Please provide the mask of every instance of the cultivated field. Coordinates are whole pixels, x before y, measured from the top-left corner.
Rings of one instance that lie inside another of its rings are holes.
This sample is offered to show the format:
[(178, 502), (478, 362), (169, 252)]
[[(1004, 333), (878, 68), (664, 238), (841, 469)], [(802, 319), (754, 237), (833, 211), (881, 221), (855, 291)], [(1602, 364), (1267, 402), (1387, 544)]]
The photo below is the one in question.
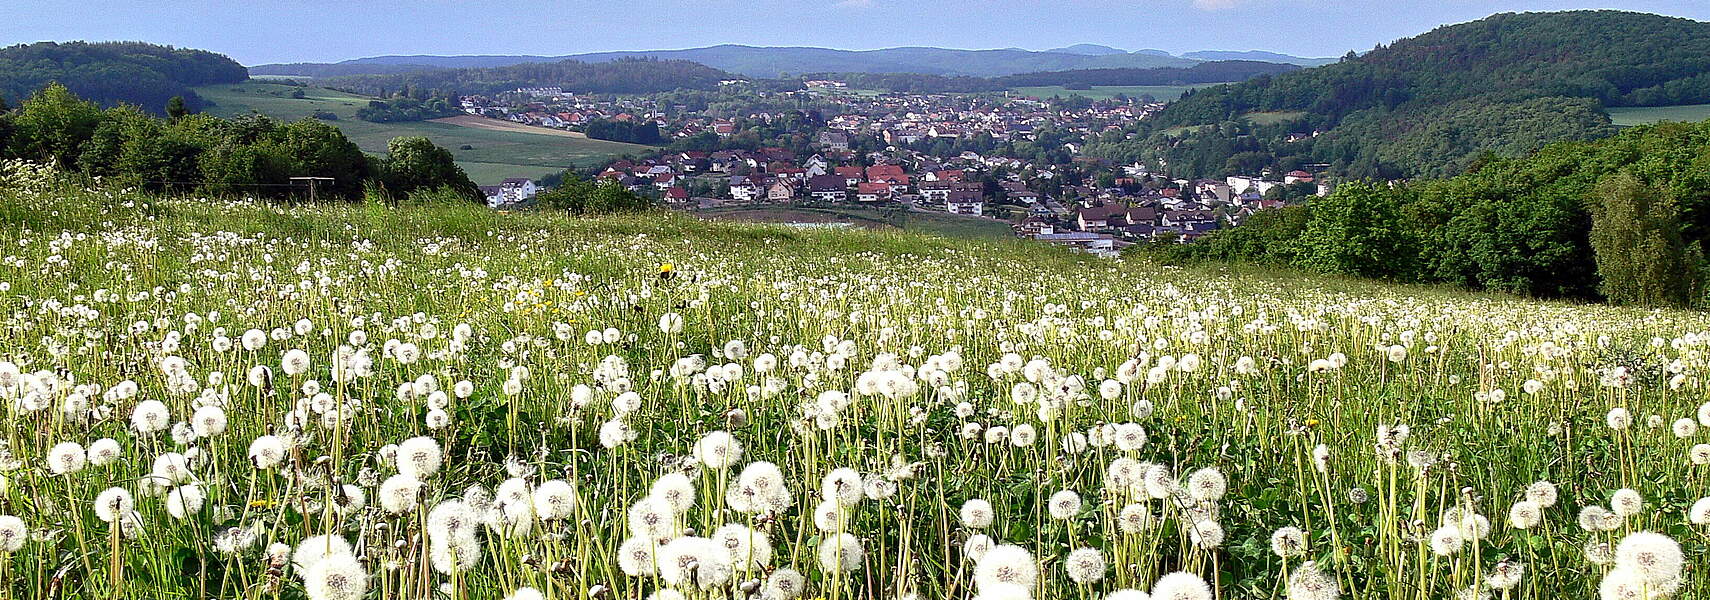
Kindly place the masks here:
[(1710, 119), (1710, 104), (1688, 105), (1657, 107), (1619, 107), (1606, 109), (1615, 125), (1620, 126), (1635, 126), (1666, 121), (1689, 122), (1698, 122)]
[[(650, 147), (632, 144), (589, 139), (578, 134), (474, 117), (454, 117), (455, 121), (446, 120), (396, 123), (374, 123), (356, 119), (355, 112), (373, 98), (320, 88), (256, 82), (196, 88), (199, 94), (216, 102), (207, 112), (224, 118), (255, 112), (285, 120), (303, 119), (324, 110), (340, 117), (334, 123), (366, 152), (383, 153), (392, 137), (423, 135), (451, 151), (468, 174), (479, 184), (495, 184), (508, 177), (537, 178), (573, 167), (590, 165), (615, 155), (645, 153)], [(290, 98), (290, 92), (301, 89), (306, 98)]]
[(1148, 86), (1094, 86), (1089, 90), (1070, 90), (1060, 86), (1026, 87), (1013, 88), (1014, 92), (1022, 95), (1039, 98), (1080, 96), (1096, 100), (1110, 99), (1122, 93), (1134, 99), (1146, 94), (1154, 96), (1158, 101), (1172, 101), (1181, 97), (1186, 91), (1218, 84), (1195, 84), (1191, 85)]
[(1411, 599), (1704, 598), (1710, 591), (1710, 434), (1710, 317), (1551, 303), (1239, 270), (1186, 270), (1093, 259), (1022, 241), (974, 242), (899, 233), (804, 231), (655, 214), (589, 220), (465, 207), (274, 207), (89, 192), (13, 165), (0, 174), (0, 326), (0, 436), (0, 589), (13, 598), (896, 599)]

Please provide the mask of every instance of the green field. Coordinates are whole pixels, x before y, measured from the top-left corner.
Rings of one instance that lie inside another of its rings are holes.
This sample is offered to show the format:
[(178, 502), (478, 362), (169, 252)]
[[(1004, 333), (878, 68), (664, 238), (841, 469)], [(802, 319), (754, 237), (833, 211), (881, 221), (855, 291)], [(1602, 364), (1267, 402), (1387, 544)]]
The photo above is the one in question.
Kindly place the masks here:
[[(315, 87), (300, 88), (279, 84), (251, 82), (237, 85), (208, 86), (197, 89), (198, 94), (216, 103), (206, 111), (216, 116), (231, 117), (255, 112), (285, 120), (296, 120), (310, 116), (317, 111), (327, 111), (338, 115), (337, 125), (365, 151), (384, 154), (388, 140), (401, 136), (425, 136), (451, 151), (468, 174), (477, 184), (492, 184), (509, 177), (537, 178), (562, 171), (567, 168), (592, 164), (609, 157), (627, 153), (640, 154), (652, 149), (647, 146), (561, 136), (474, 128), (435, 122), (373, 123), (357, 119), (354, 113), (372, 98)], [(305, 92), (305, 99), (292, 99), (289, 94), (298, 88)]]
[(1241, 116), (1256, 125), (1264, 126), (1273, 125), (1294, 121), (1306, 116), (1306, 111), (1277, 111), (1273, 112), (1250, 112)]
[(994, 219), (955, 215), (943, 212), (906, 212), (896, 211), (890, 214), (874, 208), (856, 205), (838, 206), (815, 205), (811, 206), (766, 206), (721, 208), (702, 211), (696, 213), (705, 218), (720, 220), (767, 223), (848, 223), (857, 228), (876, 230), (900, 230), (959, 238), (996, 240), (1013, 238), (1013, 233), (1006, 223)]
[(1195, 84), (1189, 85), (1143, 86), (1095, 86), (1090, 90), (1070, 90), (1060, 86), (1022, 87), (1013, 88), (1012, 91), (1027, 96), (1039, 98), (1077, 96), (1098, 100), (1109, 99), (1121, 94), (1134, 98), (1148, 93), (1160, 101), (1172, 101), (1181, 97), (1186, 91), (1220, 84)]
[(1615, 126), (1627, 127), (1667, 121), (1690, 122), (1697, 122), (1710, 119), (1710, 104), (1654, 107), (1619, 107), (1607, 109)]

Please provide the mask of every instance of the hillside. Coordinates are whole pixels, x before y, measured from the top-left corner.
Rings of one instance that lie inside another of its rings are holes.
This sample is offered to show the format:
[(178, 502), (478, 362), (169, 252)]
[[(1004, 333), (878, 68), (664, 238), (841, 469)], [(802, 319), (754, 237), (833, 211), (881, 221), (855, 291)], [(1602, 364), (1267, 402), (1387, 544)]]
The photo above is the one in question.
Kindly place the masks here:
[[(329, 113), (338, 118), (332, 122), (365, 152), (384, 153), (390, 140), (400, 136), (424, 136), (450, 151), (473, 181), (480, 185), (492, 185), (511, 177), (541, 178), (570, 168), (587, 166), (617, 155), (645, 153), (651, 147), (589, 139), (556, 130), (524, 131), (519, 125), (507, 128), (478, 127), (431, 121), (376, 123), (357, 119), (354, 113), (375, 98), (317, 87), (304, 87), (257, 82), (234, 85), (221, 85), (198, 88), (199, 93), (216, 103), (206, 111), (216, 116), (233, 117), (253, 112), (288, 121), (311, 117), (318, 113)], [(304, 98), (292, 98), (295, 91), (304, 91)]]
[(634, 94), (687, 89), (708, 90), (716, 88), (722, 80), (740, 79), (737, 75), (688, 61), (635, 58), (596, 63), (569, 60), (547, 63), (531, 63), (497, 67), (442, 69), (382, 75), (357, 75), (333, 77), (318, 82), (328, 86), (364, 94), (381, 96), (407, 86), (466, 94), (485, 94), (506, 91), (521, 87), (554, 86), (579, 93)]
[(1272, 52), (1255, 50), (1245, 51), (1226, 51), (1209, 50), (1182, 53), (1181, 57), (1198, 60), (1213, 61), (1227, 61), (1236, 60), (1273, 62), (1308, 67), (1321, 66), (1337, 62), (1340, 58), (1307, 58)]
[[(1158, 136), (1145, 143), (1095, 147), (1103, 155), (1119, 159), (1163, 159), (1181, 176), (1215, 175), (1233, 166), (1232, 157), (1247, 165), (1310, 162), (1332, 163), (1338, 172), (1358, 176), (1431, 176), (1457, 173), (1482, 151), (1517, 156), (1556, 139), (1590, 139), (1613, 133), (1604, 107), (1703, 104), (1710, 98), (1710, 23), (1647, 14), (1612, 11), (1575, 11), (1550, 13), (1499, 14), (1479, 21), (1444, 27), (1376, 49), (1364, 55), (1331, 65), (1196, 92), (1157, 115), (1146, 132), (1235, 121), (1254, 112), (1300, 111), (1304, 116), (1295, 122), (1265, 127), (1221, 127), (1169, 143), (1165, 151)], [(1302, 143), (1284, 143), (1287, 133), (1325, 133)]]
[(172, 97), (183, 96), (190, 111), (200, 109), (204, 102), (189, 88), (207, 84), (241, 82), (249, 77), (244, 67), (224, 56), (210, 52), (134, 42), (89, 43), (83, 42), (43, 42), (0, 48), (0, 97), (13, 105), (52, 82), (59, 82), (81, 97), (108, 107), (123, 103), (161, 114)]
[[(388, 56), (357, 59), (336, 63), (346, 69), (364, 68), (356, 65), (374, 65), (376, 69), (397, 69), (401, 65), (418, 65), (441, 68), (486, 68), (570, 60), (595, 63), (637, 58), (690, 61), (749, 77), (772, 78), (785, 74), (818, 72), (908, 73), (989, 77), (1029, 72), (1100, 68), (1190, 67), (1195, 60), (1144, 53), (1092, 53), (1050, 51), (1040, 52), (1014, 49), (970, 50), (912, 47), (857, 51), (804, 47), (764, 47), (737, 45), (722, 45), (695, 49), (605, 52), (555, 56)], [(259, 65), (252, 71), (259, 75), (303, 75), (322, 66), (290, 65)]]
[(1584, 557), (1586, 540), (1663, 556), (1645, 564), (1685, 600), (1705, 597), (1709, 515), (1702, 472), (1710, 461), (1707, 314), (1547, 302), (1252, 270), (1165, 268), (1139, 261), (1105, 261), (1026, 241), (980, 242), (888, 232), (824, 231), (695, 221), (677, 213), (578, 219), (541, 211), (503, 214), (471, 206), (269, 205), (62, 186), (0, 170), (0, 279), (13, 309), (0, 314), (0, 389), (16, 401), (0, 414), (10, 469), (0, 523), (15, 598), (237, 598), (270, 584), (279, 598), (431, 598), (442, 586), (458, 598), (822, 598), (826, 600), (1052, 598), (1286, 598), (1304, 582), (1348, 600), (1391, 600), (1398, 589), (1437, 599), (1493, 577), (1512, 598), (1595, 598), (1600, 587), (1635, 598), (1630, 556), (1609, 572)]
[(1187, 86), (1244, 81), (1256, 77), (1299, 70), (1297, 66), (1275, 63), (1247, 61), (1200, 62), (1188, 67), (1163, 67), (1140, 69), (1096, 69), (1036, 72), (994, 77), (948, 76), (905, 73), (852, 73), (818, 72), (801, 74), (802, 80), (829, 79), (843, 81), (853, 88), (916, 93), (958, 93), (995, 92), (1016, 89), (1056, 86), (1082, 89), (1094, 86)]

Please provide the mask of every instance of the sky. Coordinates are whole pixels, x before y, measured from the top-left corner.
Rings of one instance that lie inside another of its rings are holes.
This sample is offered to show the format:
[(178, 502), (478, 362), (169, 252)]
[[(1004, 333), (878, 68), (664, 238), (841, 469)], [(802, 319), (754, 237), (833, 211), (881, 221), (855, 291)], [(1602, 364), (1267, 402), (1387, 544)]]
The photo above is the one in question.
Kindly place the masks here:
[(1101, 44), (1129, 50), (1265, 50), (1309, 57), (1334, 56), (1499, 12), (1609, 8), (1657, 13), (1710, 21), (1710, 0), (675, 0), (633, 0), (622, 3), (554, 0), (274, 0), (101, 0), (89, 1), (0, 0), (0, 45), (53, 40), (137, 40), (223, 52), (247, 66), (278, 62), (327, 62), (389, 54), (510, 54), (559, 55), (601, 51), (687, 48), (729, 43), (765, 46), (813, 46), (859, 50), (901, 46), (1049, 49), (1079, 43)]

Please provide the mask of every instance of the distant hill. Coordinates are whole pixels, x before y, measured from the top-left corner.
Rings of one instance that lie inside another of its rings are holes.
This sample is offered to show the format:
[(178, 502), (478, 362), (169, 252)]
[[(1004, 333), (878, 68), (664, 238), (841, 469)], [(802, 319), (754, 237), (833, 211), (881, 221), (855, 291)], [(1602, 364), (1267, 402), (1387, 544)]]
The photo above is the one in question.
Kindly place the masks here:
[[(725, 45), (694, 49), (608, 52), (557, 56), (386, 56), (357, 59), (336, 63), (346, 76), (371, 67), (365, 74), (434, 68), (484, 68), (574, 60), (591, 63), (606, 62), (628, 58), (651, 58), (665, 60), (686, 60), (749, 77), (771, 78), (786, 74), (817, 72), (900, 73), (989, 77), (1031, 72), (1102, 68), (1190, 67), (1196, 60), (1145, 53), (1090, 54), (1052, 51), (1040, 52), (1015, 49), (970, 50), (912, 47), (859, 51), (804, 47), (767, 47)], [(323, 65), (301, 63), (284, 65), (259, 65), (251, 71), (258, 75), (305, 75)]]
[(1158, 86), (1237, 82), (1260, 76), (1287, 72), (1301, 69), (1294, 65), (1247, 61), (1200, 62), (1189, 67), (1165, 67), (1146, 69), (1096, 69), (1026, 73), (989, 78), (898, 73), (811, 73), (802, 75), (806, 79), (829, 79), (843, 81), (852, 88), (914, 93), (966, 93), (1002, 91), (1020, 87), (1071, 86), (1082, 88), (1093, 86)]
[[(1272, 167), (1287, 169), (1310, 163), (1329, 163), (1337, 174), (1361, 177), (1445, 176), (1461, 172), (1486, 152), (1505, 157), (1524, 154), (1554, 140), (1599, 138), (1614, 133), (1604, 107), (1710, 103), (1710, 23), (1641, 13), (1614, 11), (1498, 14), (1478, 21), (1442, 27), (1335, 64), (1195, 91), (1142, 125), (1138, 139), (1089, 145), (1088, 152), (1116, 160), (1164, 161), (1176, 176), (1207, 176)], [(1219, 126), (1233, 121), (1247, 122), (1243, 127)]]
[(384, 75), (360, 75), (333, 77), (320, 81), (323, 85), (362, 94), (380, 96), (408, 87), (452, 93), (493, 93), (524, 87), (554, 86), (581, 93), (638, 94), (684, 89), (715, 89), (721, 81), (740, 78), (734, 74), (689, 61), (638, 58), (596, 63), (568, 60), (550, 63), (532, 63), (483, 68), (436, 69)]
[(1100, 56), (1124, 54), (1128, 54), (1128, 51), (1106, 46), (1094, 44), (1076, 44), (1067, 47), (1045, 50), (1045, 52), (1063, 53), (1090, 56)]
[(1265, 51), (1221, 51), (1210, 50), (1189, 52), (1180, 55), (1185, 58), (1210, 61), (1223, 61), (1238, 60), (1271, 62), (1289, 64), (1307, 67), (1321, 66), (1337, 62), (1340, 58), (1306, 58)]
[(252, 76), (321, 78), (358, 75), (384, 75), (441, 69), (447, 67), (442, 67), (419, 64), (336, 63), (287, 63), (253, 67), (248, 70)]
[(223, 55), (211, 52), (135, 42), (43, 42), (0, 49), (0, 96), (14, 104), (52, 82), (62, 83), (80, 97), (107, 106), (129, 104), (160, 114), (171, 97), (182, 96), (191, 110), (199, 110), (205, 102), (189, 88), (202, 85), (241, 82), (249, 77), (243, 66)]
[(1201, 62), (1186, 68), (1120, 69), (1096, 69), (1018, 74), (992, 79), (1003, 87), (1070, 86), (1133, 86), (1219, 83), (1245, 81), (1259, 76), (1279, 74), (1299, 70), (1299, 66), (1270, 62), (1248, 61)]

